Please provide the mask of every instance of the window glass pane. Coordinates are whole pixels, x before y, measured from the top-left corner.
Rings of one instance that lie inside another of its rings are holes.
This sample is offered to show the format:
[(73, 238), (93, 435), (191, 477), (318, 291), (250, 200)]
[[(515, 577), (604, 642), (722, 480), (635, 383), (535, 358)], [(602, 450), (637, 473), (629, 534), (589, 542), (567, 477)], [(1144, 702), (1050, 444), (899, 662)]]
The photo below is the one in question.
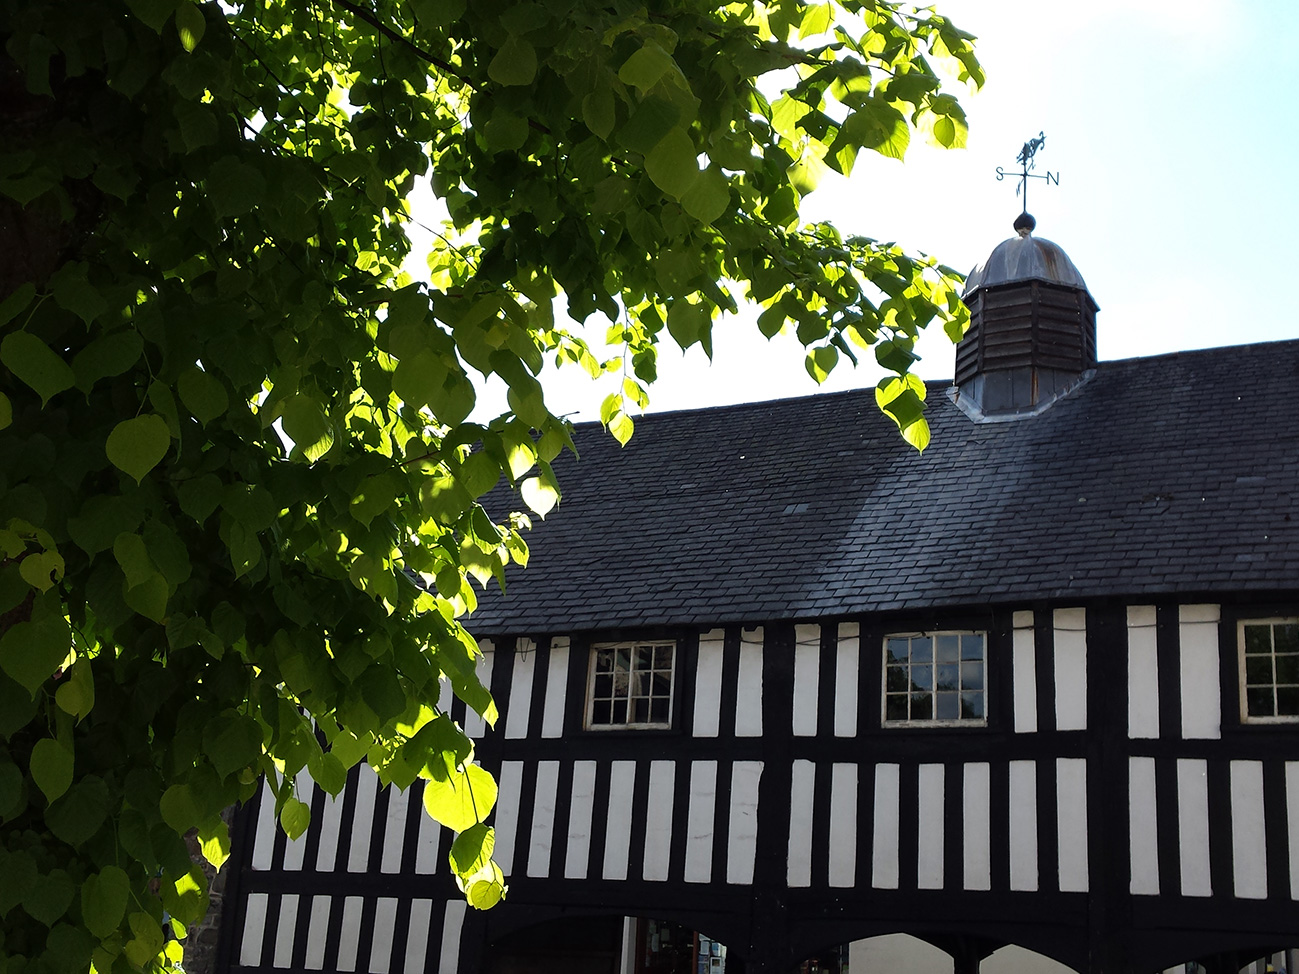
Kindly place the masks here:
[(658, 697), (668, 698), (671, 686), (670, 675), (663, 673), (656, 673), (653, 678), (653, 696)]
[(617, 724), (623, 724), (627, 723), (628, 704), (626, 700), (616, 700), (613, 705), (612, 717), (611, 722)]
[(908, 658), (908, 645), (909, 641), (905, 638), (891, 637), (886, 640), (886, 648), (887, 656), (890, 661), (906, 662)]
[(1286, 623), (1273, 626), (1274, 646), (1275, 650), (1278, 654), (1285, 653), (1299, 653), (1299, 624)]
[(936, 694), (937, 700), (935, 717), (940, 720), (953, 720), (959, 718), (960, 712), (959, 694), (954, 692), (940, 692)]
[(672, 666), (672, 648), (668, 646), (661, 646), (654, 649), (654, 666), (658, 669), (666, 670), (670, 671)]
[(979, 662), (963, 662), (960, 667), (961, 677), (961, 688), (967, 690), (983, 690), (983, 664)]
[(909, 689), (907, 670), (906, 665), (891, 665), (886, 668), (886, 690), (894, 692), (905, 691)]
[(962, 659), (969, 660), (983, 660), (984, 638), (982, 634), (966, 634), (961, 636), (962, 654)]
[(1246, 625), (1244, 629), (1245, 635), (1245, 653), (1250, 654), (1262, 654), (1271, 652), (1271, 625)]
[(1278, 715), (1287, 716), (1294, 716), (1299, 715), (1299, 688), (1293, 687), (1279, 687), (1276, 693)]
[(596, 672), (608, 672), (612, 670), (613, 664), (613, 654), (606, 650), (602, 650), (597, 653), (596, 660)]
[(667, 723), (669, 720), (669, 701), (666, 696), (663, 697), (656, 697), (651, 704), (651, 720), (655, 723)]
[(966, 692), (961, 694), (961, 719), (982, 719), (984, 715), (983, 702), (983, 694), (979, 692)]
[(1275, 716), (1272, 688), (1268, 687), (1260, 689), (1247, 689), (1246, 694), (1248, 716), (1265, 717)]
[(612, 675), (614, 690), (614, 695), (624, 697), (628, 695), (629, 689), (630, 674), (624, 669), (617, 669)]
[(932, 660), (932, 641), (930, 637), (925, 636), (911, 638), (911, 658), (913, 662), (928, 662)]
[(598, 725), (606, 725), (611, 723), (611, 711), (612, 705), (610, 701), (606, 700), (598, 700), (594, 702), (592, 713), (592, 723)]
[(1270, 685), (1273, 681), (1272, 658), (1268, 656), (1250, 656), (1245, 659), (1246, 677), (1246, 685)]
[(1276, 680), (1278, 684), (1299, 684), (1299, 655), (1278, 655), (1275, 660), (1276, 672)]
[(887, 694), (886, 699), (886, 719), (892, 721), (896, 720), (903, 721), (909, 717), (907, 708), (908, 698), (906, 694)]
[(913, 665), (910, 669), (910, 676), (912, 688), (922, 690), (928, 690), (932, 688), (932, 667), (928, 665), (921, 666)]
[(960, 636), (956, 634), (942, 634), (935, 637), (936, 647), (936, 662), (955, 662), (959, 659), (960, 647)]
[(936, 666), (936, 690), (959, 690), (959, 664), (951, 663)]
[(648, 722), (649, 708), (649, 703), (647, 699), (640, 698), (632, 701), (629, 708), (629, 723), (643, 723)]
[(910, 720), (924, 720), (933, 719), (932, 698), (929, 693), (912, 693), (910, 697)]
[(611, 697), (612, 693), (612, 675), (604, 674), (595, 676), (593, 690), (593, 696), (598, 699)]

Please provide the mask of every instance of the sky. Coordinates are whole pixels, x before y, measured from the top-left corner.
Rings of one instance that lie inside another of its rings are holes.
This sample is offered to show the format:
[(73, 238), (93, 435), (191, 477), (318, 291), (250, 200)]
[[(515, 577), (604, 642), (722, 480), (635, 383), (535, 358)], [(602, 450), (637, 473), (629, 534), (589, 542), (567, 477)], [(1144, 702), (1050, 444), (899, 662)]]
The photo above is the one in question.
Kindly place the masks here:
[[(843, 231), (901, 243), (967, 273), (1012, 232), (1011, 224), (1020, 209), (1013, 180), (996, 181), (996, 168), (1013, 169), (1021, 144), (1044, 131), (1036, 172), (1059, 173), (1058, 186), (1032, 180), (1028, 207), (1038, 221), (1035, 235), (1055, 241), (1071, 256), (1098, 304), (1098, 354), (1102, 360), (1299, 337), (1294, 280), (1299, 274), (1299, 183), (1292, 171), (1299, 149), (1293, 51), (1299, 48), (1299, 1), (1281, 0), (933, 0), (938, 10), (979, 38), (976, 48), (987, 75), (986, 87), (973, 95), (952, 84), (968, 115), (970, 132), (966, 150), (935, 150), (916, 137), (903, 164), (864, 151), (847, 181), (833, 173), (803, 203), (806, 220), (832, 219)], [(845, 360), (820, 387), (804, 370), (802, 349), (790, 335), (765, 340), (744, 313), (715, 323), (712, 364), (697, 346), (685, 355), (668, 340), (660, 348), (660, 380), (651, 390), (650, 411), (701, 407), (874, 386), (883, 373), (872, 362), (854, 370)], [(607, 390), (571, 367), (542, 374), (551, 410), (580, 420), (594, 418)], [(938, 328), (921, 338), (918, 374), (929, 380), (952, 376), (954, 348)], [(504, 399), (488, 392), (483, 406)]]

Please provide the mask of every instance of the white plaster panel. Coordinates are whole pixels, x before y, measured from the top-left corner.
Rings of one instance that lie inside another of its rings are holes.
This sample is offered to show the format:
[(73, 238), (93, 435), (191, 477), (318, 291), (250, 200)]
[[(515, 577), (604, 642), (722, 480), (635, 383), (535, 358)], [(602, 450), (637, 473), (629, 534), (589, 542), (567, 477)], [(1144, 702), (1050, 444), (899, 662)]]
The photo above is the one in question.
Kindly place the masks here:
[(967, 763), (963, 769), (963, 888), (969, 890), (987, 890), (991, 889), (990, 814), (990, 765), (985, 762)]
[(1056, 719), (1056, 730), (1085, 730), (1087, 726), (1087, 675), (1086, 610), (1081, 608), (1056, 609), (1053, 615)]
[(522, 739), (527, 737), (529, 727), (533, 685), (538, 654), (535, 643), (530, 639), (519, 639), (514, 655), (508, 708), (504, 735), (506, 739)]
[[(416, 874), (429, 875), (436, 873), (439, 867), (438, 845), (440, 840), (442, 826), (422, 809), (419, 818), (415, 866)], [(500, 821), (500, 804), (506, 797), (501, 794), (498, 798), (496, 822)], [(497, 857), (500, 850), (499, 840), (500, 830), (498, 823), (497, 829), (498, 843), (496, 847)], [(428, 786), (421, 781), (421, 794), (420, 799), (422, 804), (422, 788)], [(503, 778), (498, 784), (504, 785)], [(501, 859), (497, 858), (498, 865)]]
[(1289, 855), (1290, 888), (1292, 900), (1299, 900), (1299, 762), (1286, 762), (1285, 769), (1287, 828)]
[(459, 974), (459, 960), (461, 940), (467, 904), (463, 899), (453, 899), (448, 901), (445, 907), (438, 974)]
[(1159, 895), (1159, 874), (1156, 773), (1154, 759), (1150, 757), (1130, 757), (1129, 762), (1130, 889), (1132, 895)]
[(649, 771), (648, 798), (643, 869), (643, 878), (648, 881), (664, 881), (668, 879), (672, 831), (672, 819), (674, 804), (675, 762), (670, 760), (657, 760), (651, 762)]
[(611, 762), (610, 794), (602, 875), (604, 879), (626, 880), (629, 868), (631, 819), (636, 769), (635, 761), (626, 760)]
[(762, 761), (737, 761), (732, 765), (731, 795), (728, 837), (727, 882), (742, 885), (752, 885), (756, 852), (758, 791), (763, 765)]
[(1128, 654), (1128, 736), (1133, 739), (1157, 739), (1159, 735), (1159, 699), (1156, 618), (1156, 609), (1152, 606), (1129, 606), (1127, 610)]
[(809, 887), (811, 883), (811, 868), (815, 764), (808, 760), (797, 760), (793, 762), (791, 777), (790, 814), (787, 866), (787, 884), (791, 887)]
[(944, 811), (945, 769), (943, 764), (920, 764), (918, 771), (918, 828), (917, 879), (918, 889), (942, 889), (944, 881)]
[(563, 730), (570, 651), (569, 637), (564, 636), (554, 638), (551, 643), (548, 661), (542, 727), (542, 737), (550, 739), (562, 737)]
[(251, 868), (256, 871), (267, 871), (271, 867), (276, 828), (275, 797), (268, 780), (263, 779), (251, 861)]
[(498, 798), (495, 813), (495, 830), (496, 842), (493, 854), (494, 859), (507, 877), (512, 873), (518, 821), (519, 804), (522, 787), (523, 763), (518, 761), (502, 761), (498, 784)]
[(1036, 780), (1036, 763), (1031, 760), (1016, 760), (1009, 762), (1009, 822), (1010, 888), (1017, 891), (1037, 891), (1039, 878)]
[(358, 896), (350, 896), (344, 898), (344, 906), (340, 926), (340, 933), (338, 955), (335, 967), (338, 971), (355, 971), (356, 967), (362, 916), (363, 898)]
[(380, 873), (392, 874), (400, 872), (402, 859), (406, 822), (411, 791), (409, 787), (404, 790), (399, 790), (395, 784), (388, 787), (388, 803), (384, 826), (384, 835), (381, 856)]
[(410, 903), (408, 931), (403, 961), (403, 974), (424, 974), (428, 943), (428, 936), (431, 925), (433, 901), (425, 898), (415, 898)]
[(1062, 892), (1087, 892), (1089, 879), (1088, 860), (1087, 764), (1084, 758), (1058, 758), (1056, 764), (1058, 862), (1059, 887)]
[(763, 732), (762, 716), (763, 704), (763, 629), (759, 627), (752, 632), (742, 632), (739, 659), (735, 724), (735, 736), (740, 737), (761, 737)]
[(896, 764), (877, 764), (875, 770), (875, 783), (872, 852), (872, 887), (883, 889), (897, 889), (899, 885), (899, 856), (898, 852), (899, 830), (900, 767)]
[(1263, 790), (1263, 766), (1261, 761), (1230, 761), (1231, 812), (1233, 867), (1233, 881), (1235, 896), (1244, 899), (1266, 899), (1268, 886)]
[(392, 897), (379, 897), (376, 902), (376, 908), (372, 928), (372, 935), (368, 974), (389, 974), (390, 968), (398, 900)]
[[(475, 661), (475, 670), (481, 684), (490, 690), (495, 654), (495, 646), (491, 640), (484, 639), (477, 642), (482, 655)], [(486, 734), (486, 721), (470, 707), (466, 707), (465, 732), (469, 737), (476, 739)], [(446, 699), (442, 708), (444, 713), (450, 707), (451, 697), (449, 682), (443, 681), (442, 692)], [(531, 642), (528, 640), (519, 640), (520, 647)]]
[(1211, 896), (1212, 892), (1209, 851), (1208, 800), (1207, 783), (1207, 762), (1199, 759), (1177, 759), (1178, 799), (1179, 855), (1181, 890), (1183, 896)]
[(308, 970), (324, 970), (326, 940), (329, 928), (329, 916), (332, 898), (327, 895), (315, 895), (312, 899), (308, 928), (308, 936), (303, 966)]
[(817, 719), (819, 684), (820, 627), (815, 625), (797, 625), (795, 629), (796, 639), (794, 658), (794, 680), (792, 718), (792, 732), (794, 736), (815, 736), (817, 729)]
[(686, 856), (684, 871), (684, 881), (688, 883), (709, 883), (712, 878), (712, 866), (717, 776), (717, 761), (712, 761), (692, 761), (687, 827)]
[(596, 771), (596, 761), (574, 761), (564, 876), (568, 879), (587, 879), (592, 828)]
[(539, 761), (537, 769), (528, 861), (526, 871), (528, 876), (534, 878), (546, 878), (549, 874), (549, 866), (553, 844), (555, 811), (557, 794), (559, 763), (555, 761)]
[(693, 724), (693, 736), (706, 738), (717, 737), (719, 732), (724, 641), (724, 631), (716, 628), (701, 636), (698, 649)]
[(1018, 611), (1013, 614), (1012, 651), (1012, 672), (1014, 727), (1015, 733), (1032, 733), (1038, 730), (1036, 661), (1035, 650), (1034, 615), (1033, 611)]
[(280, 911), (273, 945), (272, 966), (281, 969), (291, 967), (294, 946), (299, 894), (284, 894), (280, 901)]
[(1180, 688), (1182, 707), (1182, 736), (1187, 739), (1218, 739), (1221, 735), (1221, 712), (1218, 631), (1219, 607), (1215, 605), (1182, 605), (1179, 609)]
[(339, 852), (343, 806), (344, 790), (336, 796), (331, 796), (326, 792), (324, 796), (323, 813), (321, 817), (319, 839), (317, 850), (316, 867), (317, 872), (332, 872), (336, 867), (337, 856)]
[(829, 856), (828, 883), (831, 888), (853, 888), (856, 883), (856, 860), (858, 769), (856, 763), (837, 763), (832, 766), (830, 819), (829, 826)]
[(356, 789), (356, 796), (349, 848), (347, 872), (362, 873), (367, 871), (369, 863), (369, 849), (374, 820), (378, 782), (377, 774), (366, 764), (362, 763), (359, 767)]
[(859, 652), (859, 625), (855, 623), (841, 623), (838, 628), (836, 653), (835, 698), (834, 732), (836, 737), (853, 737), (857, 736)]

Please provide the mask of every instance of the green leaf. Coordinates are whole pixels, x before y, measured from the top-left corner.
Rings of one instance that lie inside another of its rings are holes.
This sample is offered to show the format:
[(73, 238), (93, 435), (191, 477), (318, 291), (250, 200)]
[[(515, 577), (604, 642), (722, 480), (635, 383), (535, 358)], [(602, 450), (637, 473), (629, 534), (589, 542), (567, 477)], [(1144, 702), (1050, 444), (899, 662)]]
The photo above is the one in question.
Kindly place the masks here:
[(192, 52), (201, 40), (206, 28), (206, 22), (200, 7), (195, 2), (182, 2), (175, 15), (177, 29), (182, 46), (186, 52)]
[(72, 752), (53, 738), (42, 738), (33, 747), (30, 764), (30, 772), (33, 779), (48, 801), (52, 803), (66, 792), (72, 781), (74, 760)]
[(434, 775), (425, 781), (423, 801), (426, 810), (432, 818), (454, 831), (462, 832), (486, 819), (495, 803), (497, 791), (496, 783), (488, 772), (474, 764), (465, 764), (450, 769), (434, 764), (432, 770)]
[(520, 486), (520, 493), (524, 501), (530, 509), (544, 519), (547, 513), (558, 503), (560, 496), (557, 486), (551, 481), (542, 477), (530, 477), (522, 482)]
[(4, 819), (15, 813), (19, 804), (22, 799), (23, 777), (22, 773), (14, 763), (6, 758), (0, 758), (0, 819)]
[(220, 777), (224, 778), (256, 762), (262, 754), (263, 736), (260, 727), (253, 718), (245, 716), (217, 716), (208, 721), (203, 731), (203, 750)]
[(724, 174), (716, 166), (710, 166), (689, 188), (681, 198), (682, 205), (687, 212), (701, 222), (707, 224), (712, 224), (724, 214), (731, 204), (729, 184)]
[(837, 363), (839, 354), (837, 349), (833, 346), (821, 346), (808, 351), (805, 362), (806, 368), (810, 376), (819, 384), (824, 382)]
[(164, 939), (161, 927), (153, 917), (143, 911), (129, 914), (128, 921), (133, 937), (123, 948), (123, 952), (130, 963), (139, 969), (145, 969), (148, 964), (155, 959), (164, 946)]
[(215, 817), (210, 828), (199, 828), (200, 847), (204, 856), (211, 865), (218, 870), (222, 868), (229, 857), (231, 850), (231, 843), (228, 826), (222, 818)]
[(39, 876), (22, 901), (23, 907), (32, 917), (48, 927), (52, 926), (56, 921), (66, 913), (76, 894), (76, 888), (67, 872), (61, 869), (54, 869), (47, 875)]
[(482, 910), (491, 909), (504, 898), (507, 888), (504, 883), (504, 876), (500, 869), (492, 862), (489, 866), (493, 876), (489, 879), (478, 880), (470, 884), (466, 892), (466, 898), (470, 905), (476, 909)]
[(26, 309), (36, 295), (36, 289), (34, 284), (28, 282), (21, 285), (0, 303), (0, 326), (6, 324), (21, 312)]
[(48, 591), (55, 583), (63, 578), (65, 567), (64, 559), (57, 551), (29, 552), (19, 564), (20, 575), (28, 584), (42, 592)]
[(180, 399), (198, 421), (204, 425), (224, 414), (229, 406), (228, 396), (224, 385), (214, 376), (195, 366), (182, 373), (177, 383)]
[(341, 792), (346, 782), (347, 769), (333, 751), (313, 754), (308, 760), (308, 771), (311, 779), (329, 794), (336, 796)]
[(57, 838), (74, 847), (80, 847), (97, 833), (108, 817), (110, 800), (108, 789), (101, 777), (90, 775), (73, 785), (65, 795), (47, 809), (45, 817), (47, 826)]
[(289, 839), (294, 840), (304, 834), (310, 823), (310, 808), (304, 803), (294, 798), (290, 798), (284, 804), (280, 812), (280, 822)]
[(137, 331), (128, 328), (112, 332), (92, 342), (76, 355), (71, 364), (78, 389), (87, 392), (101, 379), (122, 374), (138, 361), (143, 351), (143, 341)]
[(890, 158), (902, 160), (909, 143), (909, 129), (903, 116), (897, 109), (879, 99), (871, 98), (846, 119), (840, 130), (841, 136), (864, 148), (871, 149)]
[(178, 783), (170, 786), (163, 793), (159, 802), (159, 810), (165, 823), (177, 833), (182, 834), (197, 826), (204, 817), (190, 785)]
[(607, 87), (602, 86), (583, 97), (582, 105), (583, 120), (592, 133), (603, 139), (608, 139), (616, 120), (613, 92)]
[(72, 387), (76, 377), (68, 364), (43, 341), (34, 335), (24, 332), (15, 332), (6, 336), (0, 343), (0, 361), (12, 371), (16, 377), (32, 388), (42, 398), (42, 406), (58, 393)]
[(12, 422), (13, 417), (12, 404), (8, 397), (2, 392), (0, 392), (0, 430), (7, 428)]
[(711, 314), (706, 306), (693, 304), (685, 299), (676, 299), (668, 312), (667, 323), (669, 333), (684, 351), (696, 343), (705, 341), (711, 330)]
[(265, 194), (265, 180), (258, 170), (232, 156), (227, 156), (212, 166), (207, 176), (207, 195), (219, 217), (237, 216), (249, 212), (261, 202)]
[(328, 416), (322, 406), (310, 396), (299, 394), (286, 402), (282, 414), (282, 424), (284, 432), (294, 443), (292, 454), (295, 458), (305, 458), (308, 463), (314, 463), (330, 449), (334, 442), (334, 431)]
[(517, 36), (510, 35), (488, 66), (488, 75), (495, 82), (504, 86), (519, 86), (531, 84), (536, 76), (537, 66), (536, 51), (530, 43)]
[(194, 479), (186, 481), (177, 488), (178, 499), (182, 510), (200, 524), (204, 523), (220, 503), (224, 486), (215, 475), (207, 474)]
[(665, 73), (675, 69), (679, 72), (672, 57), (655, 42), (648, 41), (628, 58), (619, 69), (618, 76), (620, 81), (646, 91), (655, 85)]
[(62, 307), (78, 316), (88, 325), (107, 309), (108, 305), (98, 290), (88, 281), (89, 265), (85, 262), (72, 262), (64, 265), (54, 274), (50, 281), (52, 292), (56, 302)]
[(388, 665), (377, 664), (367, 668), (359, 680), (359, 687), (363, 700), (374, 712), (381, 722), (385, 722), (401, 714), (406, 708), (407, 701), (406, 694), (394, 668)]
[(108, 436), (106, 447), (108, 459), (118, 468), (139, 482), (161, 462), (171, 446), (171, 434), (165, 419), (156, 414), (146, 414), (119, 422)]
[(682, 198), (699, 177), (700, 173), (696, 159), (697, 151), (688, 133), (683, 128), (673, 128), (654, 148), (646, 158), (645, 168), (652, 181), (667, 194), (678, 199)]
[(11, 677), (27, 689), (33, 697), (68, 655), (71, 648), (71, 634), (69, 626), (61, 611), (53, 611), (13, 625), (0, 638), (0, 667)]
[(447, 26), (455, 22), (464, 14), (466, 7), (466, 0), (412, 0), (412, 6), (421, 25), (428, 27), (440, 27)]
[(81, 905), (84, 922), (91, 933), (102, 939), (110, 937), (119, 927), (125, 914), (130, 888), (129, 878), (125, 871), (115, 865), (107, 865), (97, 874), (88, 877), (82, 882)]

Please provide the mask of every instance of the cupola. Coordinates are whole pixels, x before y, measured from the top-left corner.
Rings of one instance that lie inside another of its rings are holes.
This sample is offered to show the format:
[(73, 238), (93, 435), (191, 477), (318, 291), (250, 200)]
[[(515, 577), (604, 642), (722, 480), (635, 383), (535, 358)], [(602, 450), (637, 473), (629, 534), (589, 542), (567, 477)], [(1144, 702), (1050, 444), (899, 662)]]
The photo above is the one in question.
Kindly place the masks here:
[(1091, 376), (1096, 363), (1096, 305), (1081, 275), (1063, 249), (1051, 241), (1032, 236), (1036, 220), (1025, 211), (1013, 223), (1017, 235), (999, 244), (968, 276), (962, 298), (972, 316), (968, 330), (957, 346), (953, 399), (972, 418), (988, 421), (1010, 420), (1038, 414)]

